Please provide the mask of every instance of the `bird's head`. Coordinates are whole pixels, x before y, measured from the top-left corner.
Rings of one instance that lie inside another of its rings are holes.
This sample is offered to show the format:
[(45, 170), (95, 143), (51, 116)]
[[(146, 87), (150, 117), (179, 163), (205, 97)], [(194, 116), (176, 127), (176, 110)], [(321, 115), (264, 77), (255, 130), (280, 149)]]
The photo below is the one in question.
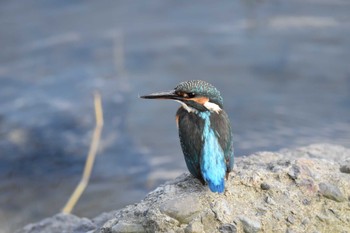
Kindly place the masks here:
[(200, 80), (192, 80), (190, 81), (182, 82), (176, 86), (174, 90), (165, 92), (154, 93), (148, 95), (140, 96), (140, 98), (151, 99), (169, 99), (174, 100), (180, 102), (187, 111), (192, 112), (197, 112), (210, 111), (219, 112), (223, 107), (223, 100), (221, 96), (219, 91), (212, 85), (204, 81)]

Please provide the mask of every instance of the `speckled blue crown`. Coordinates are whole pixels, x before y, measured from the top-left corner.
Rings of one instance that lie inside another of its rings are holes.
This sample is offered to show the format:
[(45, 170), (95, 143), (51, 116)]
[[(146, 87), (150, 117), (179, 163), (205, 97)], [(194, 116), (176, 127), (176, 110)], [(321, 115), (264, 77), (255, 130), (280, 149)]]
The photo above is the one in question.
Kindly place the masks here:
[(221, 96), (220, 92), (212, 85), (211, 84), (201, 80), (189, 80), (191, 81), (182, 82), (175, 87), (175, 91), (180, 91), (188, 93), (193, 93), (197, 95), (197, 96), (201, 96), (208, 97), (210, 102), (218, 104), (221, 107), (223, 107), (223, 99)]

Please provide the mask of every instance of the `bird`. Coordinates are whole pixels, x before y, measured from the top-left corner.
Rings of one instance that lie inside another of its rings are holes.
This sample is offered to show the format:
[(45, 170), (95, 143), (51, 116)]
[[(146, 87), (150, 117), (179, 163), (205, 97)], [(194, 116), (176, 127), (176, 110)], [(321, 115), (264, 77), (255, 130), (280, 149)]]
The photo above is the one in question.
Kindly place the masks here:
[(181, 104), (176, 114), (176, 120), (180, 142), (186, 164), (190, 173), (204, 185), (207, 184), (212, 192), (217, 193), (223, 193), (225, 190), (225, 178), (227, 181), (229, 173), (233, 170), (234, 158), (233, 137), (230, 120), (223, 108), (223, 99), (220, 93), (213, 85), (201, 80), (192, 80), (179, 83), (172, 91), (159, 92), (141, 96), (139, 98), (150, 99), (158, 99), (175, 100)]

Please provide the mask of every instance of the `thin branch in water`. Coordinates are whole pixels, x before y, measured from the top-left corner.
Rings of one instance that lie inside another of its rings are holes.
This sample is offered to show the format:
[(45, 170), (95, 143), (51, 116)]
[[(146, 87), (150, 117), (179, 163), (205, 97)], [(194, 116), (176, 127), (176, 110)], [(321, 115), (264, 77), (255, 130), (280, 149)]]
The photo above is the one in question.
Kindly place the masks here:
[(99, 93), (95, 91), (94, 96), (94, 101), (96, 120), (96, 125), (94, 131), (92, 140), (87, 158), (85, 165), (83, 174), (81, 179), (75, 190), (62, 210), (62, 213), (71, 213), (77, 202), (88, 185), (95, 159), (97, 152), (103, 126), (103, 111), (101, 101), (101, 97)]

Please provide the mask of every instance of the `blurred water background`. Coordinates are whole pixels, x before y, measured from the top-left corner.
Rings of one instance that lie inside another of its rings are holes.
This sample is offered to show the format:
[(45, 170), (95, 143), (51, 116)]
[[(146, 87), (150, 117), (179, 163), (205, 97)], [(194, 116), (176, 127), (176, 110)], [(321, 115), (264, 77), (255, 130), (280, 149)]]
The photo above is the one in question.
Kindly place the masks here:
[(94, 126), (93, 91), (98, 90), (102, 93), (105, 121), (100, 149), (89, 186), (73, 212), (80, 216), (94, 217), (103, 211), (116, 209), (140, 200), (151, 190), (164, 181), (174, 178), (186, 170), (178, 139), (174, 117), (178, 104), (174, 102), (141, 100), (137, 96), (155, 91), (173, 89), (181, 80), (202, 79), (215, 85), (222, 93), (226, 110), (232, 121), (235, 137), (235, 151), (237, 156), (247, 155), (256, 151), (289, 148), (321, 142), (350, 146), (350, 2), (345, 0), (290, 0), (202, 1), (133, 1), (5, 0), (0, 3), (0, 232), (10, 232), (32, 221), (36, 221), (59, 212), (80, 179)]

